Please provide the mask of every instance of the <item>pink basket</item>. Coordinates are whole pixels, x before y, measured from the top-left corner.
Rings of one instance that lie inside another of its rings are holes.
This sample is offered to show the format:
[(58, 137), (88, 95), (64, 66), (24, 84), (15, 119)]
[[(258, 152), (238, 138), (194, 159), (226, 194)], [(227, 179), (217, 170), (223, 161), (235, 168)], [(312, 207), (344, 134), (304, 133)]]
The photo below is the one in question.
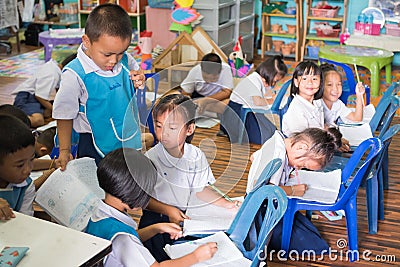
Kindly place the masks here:
[(366, 23), (365, 26), (364, 30), (364, 34), (373, 35), (380, 35), (380, 24), (376, 24), (372, 23), (373, 24)]
[(338, 37), (341, 30), (339, 29), (333, 29), (331, 33), (325, 34), (323, 30), (319, 29), (316, 29), (316, 36), (319, 37)]
[(338, 12), (340, 8), (339, 6), (338, 6), (333, 9), (325, 9), (311, 8), (312, 14), (312, 16), (317, 17), (323, 17), (334, 18), (338, 16)]
[(398, 36), (400, 37), (400, 27), (399, 27), (395, 24), (386, 24), (385, 27), (386, 27), (386, 31), (387, 35)]

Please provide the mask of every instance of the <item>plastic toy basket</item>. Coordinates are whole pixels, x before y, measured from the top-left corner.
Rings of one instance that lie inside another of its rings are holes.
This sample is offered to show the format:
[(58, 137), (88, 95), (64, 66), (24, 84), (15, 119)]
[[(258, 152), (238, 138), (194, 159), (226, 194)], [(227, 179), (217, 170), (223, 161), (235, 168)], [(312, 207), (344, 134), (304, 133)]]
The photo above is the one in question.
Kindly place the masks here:
[(341, 30), (339, 29), (333, 29), (328, 31), (324, 31), (320, 29), (316, 29), (316, 36), (319, 37), (338, 37)]
[(386, 24), (385, 27), (386, 27), (386, 31), (387, 35), (398, 36), (400, 37), (400, 27), (399, 27), (395, 24)]
[(333, 9), (327, 9), (311, 8), (312, 16), (316, 17), (320, 17), (335, 18), (338, 16), (338, 12), (340, 8), (341, 7), (336, 7)]

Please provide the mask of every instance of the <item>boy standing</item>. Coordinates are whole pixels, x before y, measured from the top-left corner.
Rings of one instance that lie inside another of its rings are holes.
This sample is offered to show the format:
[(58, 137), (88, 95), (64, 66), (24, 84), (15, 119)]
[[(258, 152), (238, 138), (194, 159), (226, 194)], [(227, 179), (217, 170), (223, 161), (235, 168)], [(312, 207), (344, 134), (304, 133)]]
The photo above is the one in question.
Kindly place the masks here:
[(35, 138), (29, 128), (21, 121), (14, 117), (6, 115), (0, 115), (0, 125), (8, 125), (0, 128), (0, 143), (1, 141), (0, 153), (0, 220), (5, 220), (14, 217), (13, 210), (32, 216), (34, 212), (32, 204), (35, 196), (35, 188), (34, 184), (29, 176), (33, 166), (33, 161), (35, 154)]
[[(192, 68), (180, 86), (183, 90), (183, 94), (191, 96), (193, 99), (197, 98), (196, 103), (199, 107), (199, 111), (209, 110), (221, 114), (229, 100), (233, 87), (233, 78), (231, 70), (228, 64), (222, 62), (220, 57), (214, 53), (209, 53), (202, 58), (201, 63)], [(219, 104), (221, 101), (223, 105)]]
[(76, 58), (76, 54), (73, 54), (64, 59), (60, 65), (55, 60), (51, 60), (40, 66), (32, 77), (28, 79), (16, 88), (11, 95), (15, 95), (14, 104), (17, 107), (23, 110), (28, 116), (31, 122), (31, 126), (35, 128), (44, 125), (44, 118), (51, 118), (52, 108), (53, 108), (52, 101), (56, 92), (56, 89), (58, 89), (61, 77), (61, 69), (72, 60)]
[(68, 161), (73, 158), (70, 154), (72, 128), (79, 134), (78, 157), (93, 157), (97, 164), (106, 154), (115, 149), (123, 146), (137, 149), (141, 149), (141, 136), (138, 117), (135, 89), (143, 85), (145, 78), (135, 60), (125, 52), (131, 42), (132, 30), (130, 17), (121, 6), (113, 4), (102, 4), (91, 11), (86, 22), (85, 33), (82, 38), (82, 43), (78, 50), (77, 58), (67, 65), (62, 75), (60, 89), (55, 97), (53, 116), (57, 121), (60, 150), (57, 166), (64, 170)]

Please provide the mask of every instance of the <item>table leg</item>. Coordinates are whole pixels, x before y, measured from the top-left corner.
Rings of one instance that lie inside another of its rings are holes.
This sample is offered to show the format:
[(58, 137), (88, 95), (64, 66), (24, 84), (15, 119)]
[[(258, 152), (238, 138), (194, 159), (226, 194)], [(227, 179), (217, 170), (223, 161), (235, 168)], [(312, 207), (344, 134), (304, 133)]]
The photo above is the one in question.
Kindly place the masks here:
[(392, 76), (391, 71), (391, 65), (390, 63), (385, 66), (386, 74), (386, 82), (387, 84), (391, 84), (391, 74)]
[(371, 75), (371, 95), (375, 97), (377, 97), (379, 94), (379, 68), (377, 63), (375, 62), (371, 64), (369, 68)]
[(51, 58), (53, 48), (53, 44), (51, 43), (48, 44), (44, 46), (45, 50), (45, 62), (49, 61)]

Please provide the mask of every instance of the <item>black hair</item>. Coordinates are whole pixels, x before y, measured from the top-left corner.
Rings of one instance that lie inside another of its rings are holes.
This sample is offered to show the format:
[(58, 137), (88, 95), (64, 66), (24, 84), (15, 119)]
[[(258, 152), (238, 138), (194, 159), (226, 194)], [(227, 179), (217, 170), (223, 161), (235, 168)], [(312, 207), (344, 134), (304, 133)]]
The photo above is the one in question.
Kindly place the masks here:
[(85, 33), (89, 38), (91, 43), (98, 41), (101, 35), (105, 34), (111, 36), (120, 38), (124, 40), (128, 39), (131, 40), (132, 36), (132, 25), (131, 20), (128, 14), (121, 6), (114, 4), (107, 3), (96, 6), (90, 13), (87, 19), (85, 26)]
[(213, 53), (209, 53), (204, 56), (203, 57), (200, 64), (201, 64), (201, 68), (202, 72), (209, 74), (220, 74), (222, 67), (222, 63), (221, 59), (218, 54)]
[(320, 65), (321, 70), (323, 75), (324, 81), (327, 74), (332, 71), (338, 74), (339, 75), (341, 80), (343, 80), (343, 77), (341, 72), (337, 69), (336, 68), (333, 64), (328, 63), (324, 63)]
[(35, 145), (35, 138), (30, 128), (19, 119), (13, 116), (2, 114), (0, 114), (0, 125), (3, 125), (0, 129), (0, 144), (1, 142), (0, 151), (0, 162), (2, 162), (5, 156), (16, 152), (24, 148)]
[(37, 138), (37, 142), (44, 145), (47, 149), (48, 151), (52, 151), (52, 150), (54, 147), (54, 137), (56, 134), (56, 127), (50, 127), (39, 134)]
[(61, 67), (63, 68), (70, 62), (77, 57), (77, 53), (74, 53), (70, 55), (65, 58), (61, 63)]
[(293, 96), (297, 94), (299, 94), (299, 88), (295, 85), (294, 80), (304, 75), (319, 75), (320, 77), (320, 83), (319, 90), (315, 93), (314, 97), (314, 101), (322, 98), (323, 94), (323, 90), (324, 82), (322, 72), (320, 67), (315, 63), (311, 61), (301, 61), (296, 67), (294, 71), (291, 86), (290, 94)]
[(141, 207), (139, 208), (144, 208), (147, 206), (150, 199), (150, 193), (152, 192), (157, 180), (157, 172), (151, 160), (136, 150), (131, 148), (120, 148), (108, 153), (100, 162), (97, 170), (97, 174), (100, 187), (107, 193), (119, 199), (124, 203), (128, 205), (131, 209)]
[(266, 83), (270, 86), (274, 86), (275, 84), (274, 78), (278, 75), (282, 77), (283, 77), (287, 74), (288, 70), (287, 66), (286, 65), (282, 60), (282, 56), (278, 55), (270, 58), (264, 61), (256, 68), (255, 72), (257, 72), (261, 77), (265, 79)]
[(7, 104), (5, 104), (0, 106), (0, 114), (9, 115), (15, 117), (19, 119), (30, 128), (31, 128), (31, 122), (29, 118), (25, 112), (21, 109), (13, 105)]
[(305, 140), (309, 142), (311, 146), (307, 152), (302, 156), (314, 156), (314, 159), (318, 161), (323, 168), (333, 157), (335, 151), (342, 146), (341, 139), (342, 135), (338, 129), (334, 127), (331, 127), (326, 130), (318, 128), (308, 128), (300, 132), (296, 133), (292, 136), (292, 145), (300, 141)]
[[(197, 106), (189, 97), (181, 94), (171, 94), (163, 97), (159, 99), (155, 106), (153, 110), (153, 120), (155, 124), (158, 119), (156, 118), (167, 111), (171, 112), (172, 111), (176, 111), (180, 113), (183, 117), (186, 123), (186, 126), (188, 126), (195, 123), (196, 110)], [(186, 137), (186, 143), (190, 143), (193, 138), (194, 132), (192, 135)]]

